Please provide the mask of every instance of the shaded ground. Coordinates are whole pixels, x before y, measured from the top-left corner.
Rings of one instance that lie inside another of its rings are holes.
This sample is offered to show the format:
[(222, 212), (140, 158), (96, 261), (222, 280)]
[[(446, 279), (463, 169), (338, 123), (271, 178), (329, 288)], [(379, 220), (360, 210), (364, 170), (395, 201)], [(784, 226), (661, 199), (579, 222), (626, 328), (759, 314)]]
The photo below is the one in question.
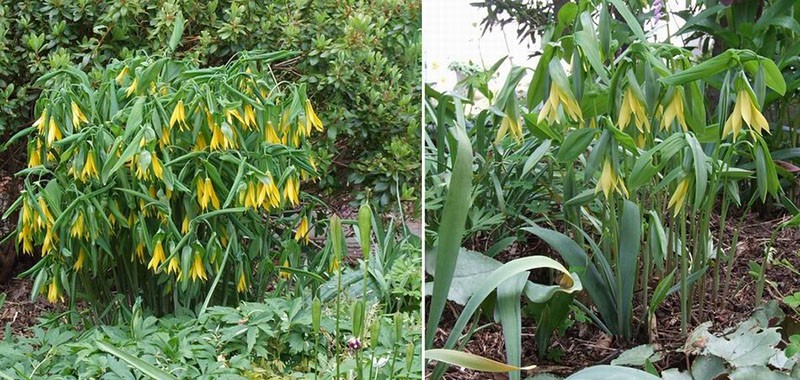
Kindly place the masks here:
[[(730, 272), (731, 284), (727, 297), (721, 294), (715, 301), (710, 292), (706, 292), (705, 311), (701, 321), (696, 304), (691, 328), (709, 320), (715, 322), (712, 330), (719, 331), (748, 319), (754, 310), (756, 281), (749, 273), (750, 260), (760, 264), (764, 261), (764, 249), (777, 225), (784, 221), (787, 217), (774, 217), (761, 220), (755, 212), (745, 218), (736, 251), (735, 261)], [(576, 323), (567, 329), (563, 336), (554, 336), (549, 350), (557, 356), (542, 360), (538, 358), (534, 340), (536, 330), (534, 321), (523, 314), (522, 365), (537, 364), (538, 368), (526, 375), (547, 372), (559, 375), (567, 375), (585, 367), (598, 364), (607, 364), (626, 349), (649, 342), (648, 333), (643, 330), (636, 332), (636, 338), (631, 342), (616, 341), (589, 323)], [(764, 300), (780, 299), (800, 290), (800, 244), (800, 229), (783, 230), (778, 236), (774, 246), (773, 263), (783, 263), (773, 265), (767, 269), (766, 276), (769, 282), (764, 292)], [(680, 302), (677, 292), (666, 299), (656, 313), (656, 321), (652, 329), (652, 342), (661, 349), (663, 359), (655, 364), (659, 370), (670, 368), (685, 368), (687, 359), (680, 351), (685, 341), (680, 331)], [(480, 322), (481, 328), (465, 346), (466, 351), (496, 360), (505, 362), (505, 350), (502, 328), (484, 315)], [(506, 262), (513, 259), (534, 254), (555, 255), (548, 246), (534, 237), (530, 237), (527, 241), (517, 243), (496, 257), (501, 261)], [(434, 345), (441, 347), (461, 310), (460, 306), (448, 302)], [(445, 379), (506, 379), (506, 374), (494, 375), (450, 367)], [(641, 293), (637, 292), (634, 301), (634, 314), (638, 326), (643, 310), (640, 302)], [(735, 226), (733, 222), (728, 222), (725, 235), (728, 241), (732, 238)], [(706, 283), (706, 289), (712, 289), (711, 274)], [(654, 288), (659, 279), (652, 279), (650, 289)], [(726, 268), (721, 268), (721, 279), (727, 274)], [(474, 242), (479, 251), (482, 243)], [(723, 248), (728, 249), (727, 242), (723, 241)]]
[[(56, 311), (59, 307), (48, 303), (44, 297), (40, 297), (35, 301), (30, 300), (32, 283), (31, 279), (19, 279), (13, 278), (32, 266), (36, 261), (35, 257), (22, 255), (17, 258), (13, 238), (0, 246), (0, 293), (6, 294), (6, 300), (0, 308), (0, 339), (4, 339), (7, 328), (15, 335), (27, 334), (30, 327), (38, 323), (38, 318), (49, 311)], [(21, 189), (21, 181), (14, 177), (14, 173), (25, 167), (25, 145), (21, 143), (16, 143), (0, 154), (0, 217), (5, 212), (18, 196)], [(16, 213), (4, 220), (0, 218), (0, 242), (16, 228), (17, 218)]]

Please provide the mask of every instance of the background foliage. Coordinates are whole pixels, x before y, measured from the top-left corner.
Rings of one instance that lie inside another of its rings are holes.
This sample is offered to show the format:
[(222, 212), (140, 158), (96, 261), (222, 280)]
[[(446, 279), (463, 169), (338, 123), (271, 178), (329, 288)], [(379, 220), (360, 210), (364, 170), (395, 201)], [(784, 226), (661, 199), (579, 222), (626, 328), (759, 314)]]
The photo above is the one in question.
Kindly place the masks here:
[[(64, 67), (72, 63), (89, 72), (100, 69), (114, 58), (125, 59), (140, 50), (150, 53), (166, 48), (178, 13), (187, 20), (179, 55), (195, 61), (202, 66), (225, 63), (236, 51), (260, 49), (271, 51), (284, 50), (303, 52), (294, 59), (275, 65), (276, 75), (281, 79), (307, 84), (310, 96), (328, 130), (328, 138), (317, 145), (323, 160), (320, 171), (331, 174), (321, 180), (324, 187), (343, 183), (336, 170), (354, 171), (349, 181), (378, 189), (373, 194), (384, 206), (395, 199), (398, 186), (393, 182), (418, 183), (419, 145), (408, 141), (419, 140), (420, 44), (420, 4), (419, 0), (340, 1), (336, 0), (314, 1), (257, 2), (253, 1), (135, 0), (120, 2), (96, 2), (85, 0), (39, 1), (20, 2), (3, 0), (0, 5), (0, 133), (10, 133), (33, 122), (33, 101), (39, 93), (31, 83), (47, 71)], [(406, 190), (407, 199), (419, 193)], [(332, 170), (326, 170), (332, 161)]]

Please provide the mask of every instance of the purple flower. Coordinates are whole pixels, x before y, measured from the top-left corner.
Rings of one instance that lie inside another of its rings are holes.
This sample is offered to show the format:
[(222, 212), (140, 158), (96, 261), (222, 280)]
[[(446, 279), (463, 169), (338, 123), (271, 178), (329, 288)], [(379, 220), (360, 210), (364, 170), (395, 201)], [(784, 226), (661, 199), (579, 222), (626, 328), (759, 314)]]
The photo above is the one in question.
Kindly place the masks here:
[(656, 22), (661, 19), (663, 15), (662, 10), (663, 12), (664, 4), (663, 0), (654, 0), (653, 5), (653, 21)]

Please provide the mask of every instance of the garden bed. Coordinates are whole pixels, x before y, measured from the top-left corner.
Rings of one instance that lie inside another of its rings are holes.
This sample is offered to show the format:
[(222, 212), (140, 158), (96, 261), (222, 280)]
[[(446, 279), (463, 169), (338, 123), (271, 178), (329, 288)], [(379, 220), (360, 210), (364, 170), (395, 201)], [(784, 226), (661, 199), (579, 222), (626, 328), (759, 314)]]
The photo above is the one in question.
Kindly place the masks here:
[[(565, 331), (564, 335), (555, 335), (550, 346), (551, 358), (544, 360), (539, 359), (534, 341), (535, 322), (523, 312), (522, 335), (522, 365), (536, 364), (538, 368), (527, 374), (548, 373), (564, 376), (593, 365), (608, 364), (623, 351), (641, 344), (652, 343), (661, 350), (662, 359), (654, 364), (661, 370), (669, 368), (685, 368), (690, 359), (681, 352), (686, 339), (680, 332), (680, 301), (677, 293), (668, 297), (656, 313), (653, 342), (649, 342), (645, 331), (637, 331), (635, 340), (631, 342), (618, 341), (607, 335), (591, 323), (575, 323)], [(711, 292), (707, 292), (704, 320), (692, 320), (690, 329), (705, 321), (713, 321), (713, 331), (720, 331), (737, 325), (751, 316), (753, 312), (756, 281), (749, 273), (749, 263), (753, 261), (760, 264), (764, 259), (764, 247), (779, 224), (787, 220), (788, 216), (770, 216), (763, 218), (752, 212), (745, 217), (736, 250), (736, 257), (731, 273), (730, 296), (720, 300), (720, 306), (712, 308)], [(763, 300), (779, 300), (800, 289), (800, 276), (794, 275), (788, 267), (800, 268), (800, 228), (782, 230), (775, 240), (773, 262), (784, 261), (787, 265), (772, 265), (766, 272), (766, 278), (778, 287), (766, 286)], [(505, 343), (501, 326), (494, 323), (484, 315), (480, 323), (484, 328), (474, 334), (465, 347), (465, 351), (505, 363)], [(531, 236), (525, 241), (516, 243), (497, 257), (500, 261), (506, 262), (521, 257), (539, 254), (558, 257), (548, 246), (536, 237)], [(456, 304), (448, 302), (434, 346), (442, 346), (462, 308)], [(488, 379), (491, 374), (450, 367), (445, 379)], [(732, 236), (735, 228), (734, 222), (726, 225), (726, 236)], [(634, 316), (642, 316), (641, 302), (635, 302)], [(485, 244), (473, 240), (471, 249), (481, 250)], [(502, 379), (507, 378), (507, 374), (497, 374), (495, 378)], [(711, 279), (708, 275), (706, 287), (711, 289)], [(652, 279), (651, 289), (655, 287), (659, 279)], [(726, 277), (725, 268), (721, 268), (721, 278)], [(640, 300), (641, 295), (637, 292), (635, 300)], [(731, 247), (724, 245), (726, 251)]]

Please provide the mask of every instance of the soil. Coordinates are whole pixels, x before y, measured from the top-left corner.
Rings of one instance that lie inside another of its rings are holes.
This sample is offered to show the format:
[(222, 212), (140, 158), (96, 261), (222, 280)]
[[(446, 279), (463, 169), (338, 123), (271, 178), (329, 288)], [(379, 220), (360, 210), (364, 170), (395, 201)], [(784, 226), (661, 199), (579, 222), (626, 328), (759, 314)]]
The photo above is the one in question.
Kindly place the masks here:
[[(680, 329), (680, 297), (675, 293), (667, 298), (657, 311), (655, 322), (651, 330), (652, 342), (645, 331), (639, 331), (631, 342), (623, 342), (605, 334), (592, 323), (575, 323), (561, 335), (554, 334), (549, 351), (555, 353), (558, 358), (539, 359), (534, 339), (536, 329), (534, 320), (523, 315), (522, 364), (539, 366), (526, 374), (548, 373), (565, 376), (592, 365), (607, 364), (625, 350), (641, 344), (653, 343), (663, 356), (661, 361), (654, 363), (658, 369), (675, 368), (685, 369), (690, 358), (682, 353), (685, 338)], [(749, 273), (749, 262), (763, 263), (765, 248), (778, 225), (789, 218), (785, 216), (764, 217), (752, 212), (744, 218), (733, 265), (730, 271), (731, 285), (727, 295), (720, 294), (718, 300), (711, 299), (711, 291), (706, 292), (703, 317), (699, 312), (699, 306), (695, 304), (693, 318), (689, 330), (705, 321), (713, 321), (713, 331), (721, 331), (749, 318), (754, 311), (756, 280)], [(792, 272), (800, 269), (800, 229), (786, 229), (778, 234), (775, 242), (772, 263), (785, 263), (769, 265), (766, 274), (768, 284), (764, 292), (763, 300), (779, 300), (800, 290), (800, 275)], [(480, 330), (474, 334), (465, 347), (465, 351), (505, 363), (505, 350), (502, 328), (484, 315), (479, 322)], [(558, 256), (544, 243), (532, 235), (528, 240), (516, 243), (496, 257), (504, 262), (520, 257), (541, 254), (553, 257)], [(434, 343), (435, 348), (442, 346), (462, 308), (456, 304), (448, 303)], [(445, 379), (506, 379), (506, 374), (496, 375), (471, 371), (450, 366)], [(639, 290), (635, 295), (634, 316), (642, 316), (641, 294)], [(729, 242), (735, 230), (735, 222), (729, 219), (724, 236)], [(472, 241), (473, 249), (485, 248), (486, 242)], [(713, 288), (710, 274), (705, 285), (707, 289)], [(722, 266), (720, 270), (722, 280), (729, 272)], [(659, 279), (653, 279), (649, 289), (654, 289)], [(729, 248), (723, 240), (723, 249)], [(791, 310), (783, 306), (788, 315)], [(643, 325), (639, 319), (636, 324)]]
[[(51, 311), (57, 311), (59, 306), (51, 304), (42, 297), (38, 297), (35, 301), (31, 301), (32, 280), (28, 279), (17, 279), (16, 277), (36, 263), (36, 256), (24, 255), (16, 255), (15, 239), (10, 239), (5, 243), (0, 245), (0, 294), (6, 294), (5, 302), (0, 305), (0, 340), (4, 339), (7, 329), (14, 335), (29, 335), (31, 326), (38, 324), (38, 319)], [(9, 207), (18, 197), (22, 188), (20, 179), (13, 175), (26, 166), (25, 144), (17, 143), (8, 148), (5, 152), (0, 152), (0, 215), (4, 214)], [(0, 219), (0, 241), (16, 229), (17, 218), (16, 213), (5, 219)]]

